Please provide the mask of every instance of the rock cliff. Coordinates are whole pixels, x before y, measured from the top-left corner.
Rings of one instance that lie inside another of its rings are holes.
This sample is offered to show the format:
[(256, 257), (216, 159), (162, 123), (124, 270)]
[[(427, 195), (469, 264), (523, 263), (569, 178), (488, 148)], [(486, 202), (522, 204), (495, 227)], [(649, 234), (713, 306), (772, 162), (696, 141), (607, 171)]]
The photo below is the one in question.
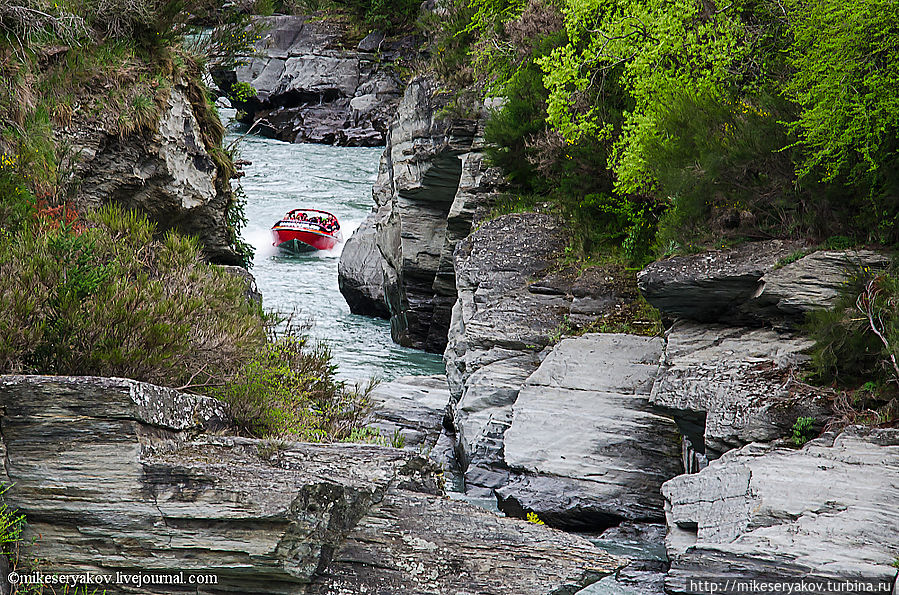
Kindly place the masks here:
[[(4, 497), (28, 517), (23, 553), (41, 558), (43, 572), (89, 572), (103, 575), (136, 570), (146, 574), (216, 575), (215, 584), (154, 588), (154, 592), (239, 593), (450, 593), (473, 589), (479, 592), (535, 594), (571, 593), (614, 570), (620, 563), (585, 540), (522, 521), (504, 519), (470, 505), (444, 500), (432, 464), (400, 450), (368, 445), (320, 445), (248, 439), (207, 432), (221, 426), (223, 412), (219, 402), (128, 380), (115, 379), (7, 376), (0, 378), (1, 480), (13, 486)], [(107, 593), (147, 591), (116, 584)]]
[(628, 519), (659, 522), (664, 516), (658, 490), (662, 483), (681, 472), (681, 449), (675, 422), (650, 404), (650, 396), (664, 349), (663, 339), (613, 334), (591, 334), (555, 343), (572, 317), (595, 322), (620, 302), (598, 271), (561, 268), (556, 259), (565, 246), (565, 231), (558, 220), (547, 213), (508, 214), (484, 223), (455, 249), (455, 271), (459, 297), (455, 306), (445, 355), (457, 454), (470, 495), (496, 495), (502, 509), (519, 517), (531, 510), (555, 525), (584, 530), (602, 530)]
[[(812, 418), (820, 429), (832, 415), (833, 390), (804, 384), (801, 373), (811, 342), (796, 330), (804, 312), (830, 305), (853, 266), (884, 267), (890, 258), (877, 252), (798, 252), (793, 244), (770, 242), (656, 263), (639, 275), (642, 290), (674, 323), (661, 338), (597, 333), (555, 341), (576, 316), (596, 317), (615, 300), (614, 292), (590, 271), (569, 271), (555, 261), (564, 243), (558, 223), (550, 215), (531, 213), (503, 216), (483, 224), (455, 248), (457, 293), (446, 356), (456, 450), (470, 496), (496, 495), (500, 508), (516, 517), (532, 511), (550, 523), (570, 529), (593, 530), (668, 519), (669, 591), (690, 592), (687, 579), (724, 577), (844, 579), (873, 577), (895, 584), (894, 551), (883, 540), (840, 565), (838, 552), (852, 547), (868, 522), (894, 528), (893, 513), (865, 515), (889, 499), (894, 445), (889, 431), (849, 430), (835, 439), (833, 434), (800, 451), (783, 447), (797, 418)], [(629, 567), (612, 589), (633, 583), (648, 593), (658, 592), (659, 570)], [(813, 459), (840, 460), (838, 476), (815, 475)], [(810, 487), (819, 481), (835, 487), (849, 480), (855, 487), (846, 498)], [(840, 514), (846, 529), (834, 529), (829, 517)], [(791, 557), (789, 543), (800, 538), (799, 557)], [(809, 498), (789, 496), (794, 486)], [(802, 499), (802, 513), (791, 502)], [(794, 481), (791, 468), (803, 476)]]
[(376, 31), (356, 44), (348, 42), (348, 26), (342, 23), (303, 16), (259, 17), (265, 35), (255, 44), (256, 55), (233, 70), (214, 72), (217, 85), (228, 95), (236, 82), (251, 84), (258, 95), (235, 103), (247, 124), (259, 123), (256, 128), (261, 133), (289, 142), (307, 142), (353, 146), (379, 146), (385, 143), (388, 125), (403, 93), (399, 64), (415, 56), (417, 44), (412, 36), (389, 40)]
[(219, 264), (242, 265), (242, 260), (234, 251), (228, 221), (228, 211), (234, 198), (231, 190), (229, 173), (217, 164), (210, 152), (217, 148), (207, 145), (207, 134), (204, 130), (206, 115), (198, 115), (200, 110), (206, 110), (204, 93), (193, 84), (178, 84), (170, 91), (151, 130), (143, 130), (125, 134), (104, 130), (88, 123), (73, 126), (58, 133), (62, 141), (70, 145), (75, 156), (74, 173), (78, 180), (75, 202), (87, 208), (112, 203), (144, 213), (155, 223), (160, 232), (171, 229), (198, 237), (208, 260)]
[(456, 293), (451, 265), (454, 245), (470, 231), (475, 214), (487, 204), (501, 182), (501, 176), (483, 164), (483, 145), (478, 120), (454, 119), (444, 115), (447, 97), (433, 80), (425, 77), (413, 80), (407, 88), (390, 129), (373, 192), (375, 206), (372, 214), (346, 243), (339, 266), (339, 285), (353, 313), (382, 315), (390, 318), (393, 339), (400, 344), (436, 352), (444, 351), (452, 306)]

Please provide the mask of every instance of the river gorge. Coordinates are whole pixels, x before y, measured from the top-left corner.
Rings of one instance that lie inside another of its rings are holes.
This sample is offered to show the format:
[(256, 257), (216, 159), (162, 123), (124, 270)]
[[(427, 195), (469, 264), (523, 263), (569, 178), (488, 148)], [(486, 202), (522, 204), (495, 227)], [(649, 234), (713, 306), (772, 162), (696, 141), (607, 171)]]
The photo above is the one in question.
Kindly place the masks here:
[[(339, 147), (317, 144), (293, 144), (253, 135), (244, 136), (246, 127), (232, 122), (226, 143), (238, 143), (241, 158), (251, 162), (245, 166), (241, 184), (247, 196), (246, 211), (248, 221), (243, 239), (253, 246), (256, 252), (251, 271), (264, 298), (264, 307), (287, 315), (295, 311), (297, 319), (311, 322), (310, 335), (329, 344), (342, 379), (355, 381), (373, 377), (389, 380), (401, 375), (443, 373), (443, 363), (439, 356), (401, 347), (391, 341), (389, 323), (379, 319), (351, 314), (337, 286), (337, 265), (343, 245), (329, 251), (291, 256), (279, 255), (272, 245), (270, 227), (292, 208), (319, 208), (334, 213), (341, 223), (344, 237), (348, 239), (371, 210), (371, 187), (375, 179), (382, 148)], [(223, 110), (226, 120), (233, 110)]]
[[(137, 380), (135, 376), (11, 372), (0, 376), (0, 479), (4, 509), (25, 515), (17, 556), (0, 555), (0, 595), (16, 593), (14, 577), (28, 559), (44, 574), (216, 577), (206, 584), (107, 585), (106, 593), (293, 595), (706, 595), (760, 591), (871, 592), (899, 595), (899, 427), (884, 413), (857, 404), (872, 388), (848, 392), (835, 383), (815, 382), (809, 371), (817, 339), (808, 330), (810, 316), (839, 307), (860, 271), (887, 280), (895, 255), (882, 245), (816, 242), (782, 233), (678, 249), (634, 266), (613, 250), (577, 257), (570, 214), (548, 200), (510, 202), (522, 192), (499, 164), (487, 127), (504, 102), (488, 98), (466, 108), (435, 72), (418, 64), (419, 34), (354, 30), (347, 20), (277, 14), (252, 20), (265, 26), (247, 60), (211, 72), (226, 131), (222, 147), (237, 147), (240, 176), (227, 169), (209, 140), (211, 101), (196, 87), (182, 82), (161, 94), (159, 120), (132, 134), (69, 125), (81, 198), (89, 208), (114, 203), (151, 218), (161, 233), (171, 229), (195, 236), (198, 252), (186, 259), (219, 286), (235, 283), (235, 304), (258, 313), (253, 282), (265, 308), (309, 322), (308, 336), (329, 346), (340, 382), (382, 381), (370, 393), (371, 403), (337, 439), (284, 432), (265, 435), (237, 425), (240, 408), (206, 386)], [(345, 241), (332, 250), (290, 256), (274, 251), (269, 228), (289, 210), (300, 207), (323, 209), (339, 217)], [(244, 269), (227, 233), (231, 184), (246, 194), (243, 240), (256, 249), (251, 268)], [(260, 415), (308, 417), (355, 404), (339, 390), (333, 400), (301, 400), (299, 411), (263, 410)], [(253, 396), (292, 377), (280, 362), (267, 377), (251, 359), (245, 392)], [(860, 293), (848, 312), (878, 332), (878, 318)], [(735, 211), (721, 226), (743, 230), (752, 216)], [(153, 267), (140, 261), (122, 291)], [(175, 253), (173, 237), (160, 233), (154, 244)], [(425, 2), (420, 11), (443, 19), (442, 5)], [(319, 369), (302, 386), (317, 386)]]

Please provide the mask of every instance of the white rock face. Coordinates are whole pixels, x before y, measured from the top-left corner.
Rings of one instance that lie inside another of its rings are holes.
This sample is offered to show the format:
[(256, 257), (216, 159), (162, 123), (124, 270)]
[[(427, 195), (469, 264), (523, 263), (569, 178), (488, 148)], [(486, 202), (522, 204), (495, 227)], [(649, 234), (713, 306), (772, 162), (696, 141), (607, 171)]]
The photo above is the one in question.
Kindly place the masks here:
[(174, 229), (182, 233), (197, 236), (207, 257), (217, 264), (242, 265), (242, 261), (232, 249), (226, 212), (232, 199), (229, 180), (224, 180), (204, 143), (202, 130), (190, 101), (191, 88), (179, 85), (171, 90), (154, 129), (137, 131), (123, 136), (111, 131), (98, 129), (66, 131), (66, 141), (71, 142), (80, 156), (75, 170), (80, 180), (76, 201), (84, 207), (95, 207), (111, 203), (146, 214), (150, 220), (155, 222), (159, 231)]
[(681, 472), (679, 436), (674, 421), (655, 412), (649, 402), (649, 393), (657, 373), (663, 345), (662, 338), (614, 334), (590, 334), (561, 341), (523, 385), (514, 406), (511, 424), (504, 437), (504, 459), (513, 473), (523, 474), (498, 490), (504, 507), (506, 500), (525, 510), (534, 510), (541, 516), (563, 525), (587, 524), (590, 517), (606, 517), (612, 525), (624, 518), (635, 520), (660, 520), (662, 516), (661, 484)]
[(199, 134), (200, 129), (192, 108), (182, 91), (176, 89), (169, 96), (166, 110), (159, 120), (158, 131), (161, 141), (158, 146), (159, 159), (165, 163), (171, 178), (166, 185), (166, 190), (173, 195), (181, 197), (181, 208), (190, 209), (212, 202), (216, 195), (214, 180), (207, 167), (198, 167), (198, 163), (211, 163), (211, 158), (205, 148)]
[(697, 474), (680, 476), (663, 485), (669, 531), (667, 546), (672, 566), (665, 586), (673, 593), (689, 592), (687, 580), (703, 578), (822, 579), (864, 579), (885, 581), (893, 585), (898, 573), (893, 564), (899, 553), (899, 430), (880, 430), (853, 426), (838, 434), (827, 434), (797, 450), (753, 444), (727, 453)]

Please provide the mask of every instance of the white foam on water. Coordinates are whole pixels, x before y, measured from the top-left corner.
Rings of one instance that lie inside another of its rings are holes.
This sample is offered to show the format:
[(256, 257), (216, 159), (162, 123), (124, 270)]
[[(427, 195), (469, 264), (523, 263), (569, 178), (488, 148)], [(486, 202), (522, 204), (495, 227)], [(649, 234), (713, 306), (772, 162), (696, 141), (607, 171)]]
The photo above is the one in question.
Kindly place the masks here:
[(339, 258), (341, 255), (346, 242), (359, 227), (363, 221), (358, 221), (340, 222), (343, 241), (339, 242), (333, 249), (319, 252), (324, 258)]
[(259, 227), (255, 227), (245, 229), (242, 234), (245, 241), (255, 248), (255, 259), (266, 258), (273, 256), (277, 253), (277, 249), (273, 244), (271, 230)]

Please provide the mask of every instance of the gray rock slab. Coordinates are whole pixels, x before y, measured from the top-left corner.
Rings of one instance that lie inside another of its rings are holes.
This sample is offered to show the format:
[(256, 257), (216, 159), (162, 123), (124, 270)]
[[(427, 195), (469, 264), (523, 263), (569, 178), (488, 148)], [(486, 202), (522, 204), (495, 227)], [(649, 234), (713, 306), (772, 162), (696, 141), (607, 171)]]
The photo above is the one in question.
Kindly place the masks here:
[(810, 340), (793, 334), (765, 329), (702, 324), (680, 321), (669, 330), (660, 375), (652, 390), (651, 403), (673, 413), (695, 448), (712, 458), (730, 449), (756, 441), (770, 441), (786, 436), (798, 417), (812, 417), (822, 426), (829, 417), (831, 390), (801, 383), (798, 366), (808, 359), (804, 352), (814, 344)]
[(699, 473), (674, 478), (663, 486), (669, 532), (667, 545), (671, 568), (665, 583), (668, 593), (690, 593), (688, 581), (706, 578), (789, 580), (860, 579), (879, 580), (894, 586), (898, 571), (893, 565), (899, 553), (899, 448), (899, 430), (851, 427), (837, 434), (829, 433), (797, 450), (754, 444), (727, 453)]
[(731, 250), (718, 250), (687, 256), (677, 257), (652, 263), (638, 274), (638, 287), (649, 303), (667, 314), (703, 321), (715, 321), (732, 315), (739, 305), (752, 298), (759, 289), (762, 276), (773, 269), (780, 259), (785, 258), (802, 247), (799, 243), (774, 240), (765, 242), (750, 242), (742, 244)]
[(372, 425), (380, 430), (383, 436), (392, 437), (396, 431), (404, 437), (405, 447), (427, 451), (435, 446), (441, 434), (450, 399), (445, 375), (432, 376), (407, 376), (379, 385), (372, 394), (372, 400), (375, 406), (372, 416)]
[[(190, 589), (197, 593), (293, 594), (310, 593), (462, 593), (468, 585), (497, 594), (505, 584), (522, 593), (570, 593), (623, 564), (584, 540), (532, 524), (496, 516), (465, 503), (442, 498), (436, 467), (399, 449), (357, 444), (318, 445), (275, 440), (257, 440), (202, 432), (220, 421), (221, 405), (214, 400), (126, 380), (52, 377), (0, 377), (0, 480), (12, 485), (4, 499), (28, 518), (22, 554), (41, 558), (43, 573), (192, 573), (216, 575), (218, 583)], [(147, 592), (117, 584), (106, 593)]]
[(398, 63), (416, 55), (416, 46), (411, 39), (386, 41), (369, 36), (356, 49), (348, 47), (350, 32), (346, 23), (301, 15), (289, 16), (255, 17), (265, 32), (255, 46), (255, 54), (232, 70), (213, 72), (213, 77), (223, 93), (228, 94), (235, 82), (248, 83), (258, 91), (256, 96), (234, 106), (244, 114), (240, 119), (248, 125), (258, 120), (266, 122), (256, 128), (258, 132), (289, 142), (309, 142), (350, 146), (381, 146), (385, 144), (387, 129), (402, 95), (402, 84)]
[(681, 472), (679, 436), (674, 421), (655, 412), (649, 402), (649, 394), (658, 369), (664, 343), (660, 338), (613, 334), (590, 334), (561, 341), (527, 380), (514, 403), (511, 425), (504, 435), (504, 460), (517, 477), (498, 491), (502, 507), (511, 506), (513, 512), (531, 510), (555, 524), (585, 528), (596, 522), (594, 529), (616, 524), (622, 519), (659, 520), (663, 517), (660, 484)]

